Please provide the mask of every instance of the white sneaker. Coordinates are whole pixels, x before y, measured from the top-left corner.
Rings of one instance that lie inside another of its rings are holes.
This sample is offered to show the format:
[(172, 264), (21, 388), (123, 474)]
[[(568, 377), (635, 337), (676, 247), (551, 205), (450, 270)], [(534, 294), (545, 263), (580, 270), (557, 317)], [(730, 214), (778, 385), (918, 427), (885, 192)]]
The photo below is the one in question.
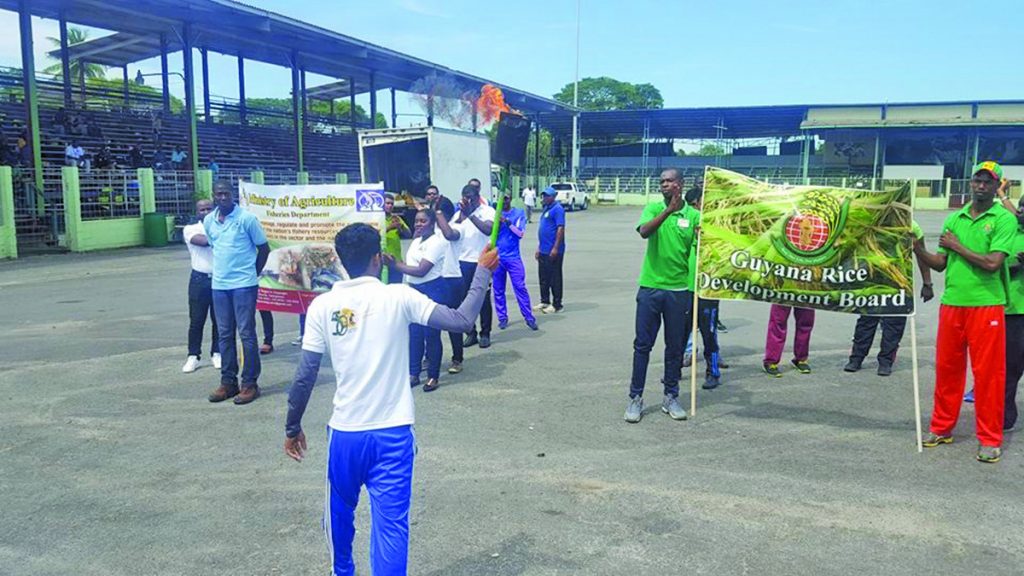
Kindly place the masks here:
[(294, 346), (301, 346), (302, 342), (302, 337), (297, 337), (297, 338), (292, 341), (291, 340), (291, 345)]
[(211, 362), (213, 367), (217, 369), (221, 369), (221, 356), (218, 352), (211, 355)]
[(182, 372), (187, 373), (191, 373), (196, 371), (199, 365), (199, 360), (197, 356), (191, 356), (191, 355), (187, 357), (187, 360), (182, 369)]
[(549, 314), (556, 313), (559, 311), (554, 306), (549, 304), (541, 310), (545, 314)]
[(546, 306), (547, 308), (548, 304), (540, 303), (538, 303), (534, 305), (533, 304), (532, 309), (535, 311), (543, 311)]

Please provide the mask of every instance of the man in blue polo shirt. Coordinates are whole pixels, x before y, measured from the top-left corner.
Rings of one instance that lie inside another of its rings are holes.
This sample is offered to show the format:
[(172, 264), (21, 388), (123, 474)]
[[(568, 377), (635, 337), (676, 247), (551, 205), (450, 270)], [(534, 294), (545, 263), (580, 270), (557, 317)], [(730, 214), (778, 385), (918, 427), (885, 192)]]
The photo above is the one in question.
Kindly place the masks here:
[(564, 238), (565, 220), (564, 209), (556, 199), (557, 193), (555, 189), (549, 186), (542, 193), (543, 210), (540, 218), (539, 229), (539, 245), (535, 255), (538, 262), (540, 293), (540, 303), (534, 308), (546, 314), (559, 312), (562, 308), (563, 284), (562, 270), (564, 258), (565, 242)]
[[(210, 402), (220, 402), (234, 397), (234, 403), (239, 405), (251, 402), (259, 396), (258, 379), (261, 368), (255, 328), (255, 314), (258, 286), (258, 277), (267, 261), (269, 249), (266, 237), (257, 218), (236, 205), (231, 186), (227, 181), (216, 181), (213, 196), (216, 209), (206, 216), (203, 222), (208, 240), (213, 249), (214, 262), (212, 284), (214, 310), (218, 321), (219, 344), (222, 357), (221, 384), (208, 398)], [(244, 356), (244, 365), (241, 376), (241, 391), (237, 381), (239, 365), (235, 341), (236, 327), (241, 340)]]

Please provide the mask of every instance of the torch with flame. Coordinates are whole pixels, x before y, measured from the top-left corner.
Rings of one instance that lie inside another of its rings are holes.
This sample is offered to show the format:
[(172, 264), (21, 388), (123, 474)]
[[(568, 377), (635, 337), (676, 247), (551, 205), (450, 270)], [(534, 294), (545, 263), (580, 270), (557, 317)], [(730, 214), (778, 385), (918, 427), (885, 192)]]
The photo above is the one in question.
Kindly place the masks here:
[(482, 126), (486, 126), (498, 120), (501, 112), (516, 113), (506, 103), (502, 91), (496, 86), (489, 84), (485, 84), (482, 88), (476, 103), (477, 112), (480, 118)]

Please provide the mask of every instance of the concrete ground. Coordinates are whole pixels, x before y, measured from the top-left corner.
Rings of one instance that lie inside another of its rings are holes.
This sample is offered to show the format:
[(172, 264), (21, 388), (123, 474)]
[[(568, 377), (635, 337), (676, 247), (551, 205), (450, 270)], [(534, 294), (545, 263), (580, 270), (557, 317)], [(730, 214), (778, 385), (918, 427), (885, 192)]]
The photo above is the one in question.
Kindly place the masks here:
[[(1020, 574), (1024, 563), (1024, 456), (1012, 434), (1006, 439), (1003, 463), (977, 464), (972, 405), (965, 405), (955, 444), (916, 453), (908, 330), (895, 375), (886, 379), (875, 376), (872, 358), (857, 375), (842, 373), (855, 318), (820, 312), (812, 341), (813, 375), (767, 379), (760, 371), (768, 306), (756, 303), (723, 302), (723, 353), (731, 364), (718, 391), (700, 391), (697, 418), (677, 423), (659, 412), (661, 352), (652, 357), (645, 418), (637, 426), (623, 423), (633, 335), (634, 297), (643, 244), (632, 230), (640, 208), (600, 208), (569, 215), (565, 312), (540, 317), (540, 332), (529, 332), (515, 311), (510, 329), (495, 333), (491, 350), (470, 349), (463, 375), (443, 378), (441, 390), (426, 396), (416, 389), (418, 448), (409, 572), (428, 575), (681, 574)], [(209, 366), (184, 375), (188, 256), (182, 246), (80, 255), (40, 256), (0, 264), (0, 573), (12, 575), (326, 575), (328, 558), (319, 526), (323, 495), (325, 427), (334, 386), (329, 368), (323, 370), (304, 421), (311, 454), (299, 465), (282, 453), (286, 393), (297, 359), (295, 318), (278, 314), (277, 352), (263, 359), (263, 397), (251, 406), (213, 405), (204, 399), (219, 377)], [(922, 305), (917, 323), (924, 418), (930, 413), (937, 302)], [(365, 497), (359, 512), (355, 551), (361, 574), (368, 574), (368, 511)], [(920, 214), (933, 249), (943, 213)]]

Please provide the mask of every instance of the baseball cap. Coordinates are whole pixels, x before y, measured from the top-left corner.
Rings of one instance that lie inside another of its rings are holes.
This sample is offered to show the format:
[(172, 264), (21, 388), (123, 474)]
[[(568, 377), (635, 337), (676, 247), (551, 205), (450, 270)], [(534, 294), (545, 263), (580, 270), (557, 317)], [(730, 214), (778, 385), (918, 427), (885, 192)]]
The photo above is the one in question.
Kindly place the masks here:
[(557, 192), (553, 187), (549, 186), (548, 187), (544, 189), (542, 194), (546, 196), (557, 196)]
[(982, 171), (986, 171), (990, 173), (996, 181), (1000, 181), (1003, 176), (1003, 169), (999, 164), (993, 161), (984, 161), (974, 166), (972, 170), (972, 175)]

